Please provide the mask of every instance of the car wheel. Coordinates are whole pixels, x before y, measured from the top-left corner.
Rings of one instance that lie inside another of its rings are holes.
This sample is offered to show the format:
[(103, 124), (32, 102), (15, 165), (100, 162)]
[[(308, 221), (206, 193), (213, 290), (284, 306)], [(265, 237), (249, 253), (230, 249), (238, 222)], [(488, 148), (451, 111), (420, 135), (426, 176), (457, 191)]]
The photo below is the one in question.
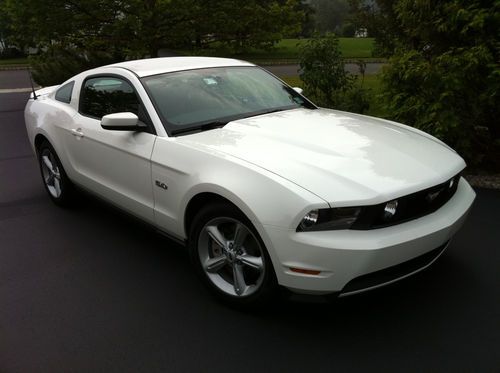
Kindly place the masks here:
[(272, 264), (264, 244), (253, 225), (245, 215), (235, 207), (229, 204), (218, 204), (209, 206), (200, 211), (194, 220), (188, 241), (190, 254), (193, 263), (202, 280), (216, 296), (232, 305), (241, 306), (255, 305), (264, 303), (271, 299), (277, 287), (277, 282)]
[(62, 165), (54, 149), (48, 142), (44, 141), (38, 149), (38, 159), (45, 188), (53, 202), (61, 206), (66, 206), (71, 205), (73, 193), (73, 186), (71, 182), (68, 178)]

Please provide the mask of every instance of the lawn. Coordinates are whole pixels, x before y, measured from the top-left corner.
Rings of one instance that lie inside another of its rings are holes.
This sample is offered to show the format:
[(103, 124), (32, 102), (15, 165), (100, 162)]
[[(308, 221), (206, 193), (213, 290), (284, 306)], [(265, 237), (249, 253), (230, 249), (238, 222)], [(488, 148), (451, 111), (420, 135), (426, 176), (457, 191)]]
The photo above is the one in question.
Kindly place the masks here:
[[(374, 38), (339, 38), (339, 45), (344, 58), (364, 58), (373, 57), (372, 53), (374, 46)], [(307, 39), (283, 39), (275, 46), (274, 50), (268, 52), (264, 51), (256, 51), (247, 54), (255, 57), (260, 56), (264, 58), (298, 58), (301, 46), (307, 42)]]
[[(362, 86), (370, 91), (370, 106), (369, 110), (364, 114), (377, 117), (384, 117), (386, 116), (378, 96), (382, 91), (380, 76), (378, 73), (374, 75), (365, 75), (363, 82), (359, 76), (356, 84), (362, 84)], [(299, 76), (286, 76), (284, 77), (279, 77), (282, 79), (288, 84), (293, 87), (299, 87), (303, 88), (304, 85)], [(307, 96), (307, 92), (304, 92), (306, 96)]]
[(16, 58), (12, 59), (0, 59), (0, 66), (15, 65), (23, 65), (28, 64), (28, 59), (26, 58)]
[[(297, 61), (299, 59), (300, 47), (307, 42), (307, 39), (283, 39), (275, 45), (275, 47), (268, 51), (258, 50), (253, 50), (240, 54), (232, 54), (226, 50), (222, 49), (205, 50), (204, 52), (210, 55), (224, 57), (234, 57), (246, 60), (254, 61), (262, 64), (263, 61), (272, 63), (281, 61), (286, 62), (293, 60)], [(343, 57), (349, 59), (375, 59), (372, 54), (374, 47), (374, 38), (339, 38), (339, 44)]]

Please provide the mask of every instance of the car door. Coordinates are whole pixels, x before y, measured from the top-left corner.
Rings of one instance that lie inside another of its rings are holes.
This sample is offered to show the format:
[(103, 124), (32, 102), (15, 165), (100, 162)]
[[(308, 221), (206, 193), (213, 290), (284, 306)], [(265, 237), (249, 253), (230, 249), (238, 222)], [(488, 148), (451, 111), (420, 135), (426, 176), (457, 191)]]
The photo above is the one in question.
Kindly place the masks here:
[[(66, 137), (70, 143), (66, 145), (77, 183), (135, 215), (154, 223), (154, 205), (151, 180), (151, 156), (156, 137), (149, 117), (132, 83), (124, 77), (114, 74), (101, 74), (89, 76), (83, 80), (81, 87), (78, 112), (74, 118), (74, 128), (70, 128), (70, 135)], [(130, 131), (106, 130), (101, 127), (101, 118), (105, 115), (120, 112), (131, 112), (137, 115), (140, 121), (148, 126), (146, 131)]]

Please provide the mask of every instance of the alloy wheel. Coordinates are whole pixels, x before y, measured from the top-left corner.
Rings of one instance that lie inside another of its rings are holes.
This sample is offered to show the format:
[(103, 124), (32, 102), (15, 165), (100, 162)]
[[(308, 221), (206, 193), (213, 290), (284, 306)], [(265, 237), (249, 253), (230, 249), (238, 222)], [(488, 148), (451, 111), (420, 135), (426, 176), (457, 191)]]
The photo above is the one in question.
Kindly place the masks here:
[(209, 279), (217, 288), (227, 294), (238, 297), (246, 297), (256, 292), (262, 285), (266, 269), (263, 249), (259, 241), (248, 227), (243, 223), (235, 219), (227, 217), (218, 217), (207, 222), (200, 232), (198, 242), (198, 253), (202, 268)]
[(49, 149), (45, 148), (41, 154), (41, 165), (44, 182), (50, 194), (55, 198), (59, 198), (62, 193), (62, 189), (61, 174), (58, 166), (55, 157)]

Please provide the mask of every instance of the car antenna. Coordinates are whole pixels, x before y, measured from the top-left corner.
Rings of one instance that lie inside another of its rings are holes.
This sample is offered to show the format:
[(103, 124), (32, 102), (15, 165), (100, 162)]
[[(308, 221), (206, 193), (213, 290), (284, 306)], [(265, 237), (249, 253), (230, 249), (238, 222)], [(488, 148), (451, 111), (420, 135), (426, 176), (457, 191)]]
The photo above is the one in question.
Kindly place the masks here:
[(31, 85), (33, 95), (33, 99), (36, 100), (37, 100), (37, 96), (35, 92), (33, 80), (32, 76), (31, 69), (28, 69)]

